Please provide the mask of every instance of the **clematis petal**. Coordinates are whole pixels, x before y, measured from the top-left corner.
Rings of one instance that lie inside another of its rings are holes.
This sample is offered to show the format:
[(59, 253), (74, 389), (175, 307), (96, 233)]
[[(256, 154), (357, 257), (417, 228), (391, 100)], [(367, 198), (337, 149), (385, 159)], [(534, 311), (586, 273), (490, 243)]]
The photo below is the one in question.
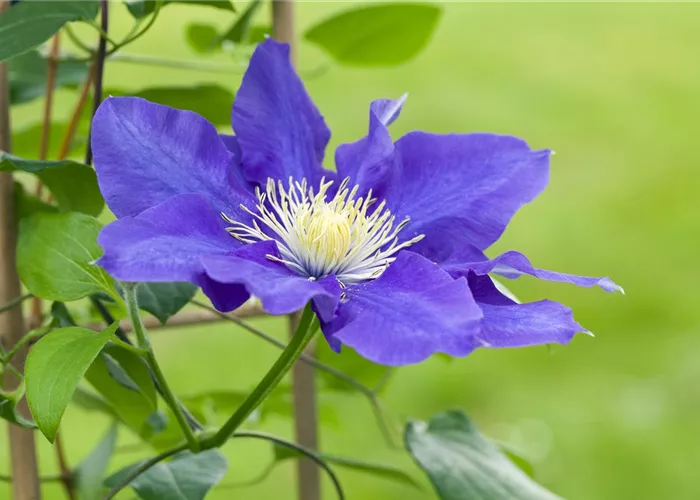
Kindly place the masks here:
[(503, 305), (479, 304), (484, 316), (478, 338), (481, 347), (501, 348), (510, 347), (522, 347), (552, 343), (567, 344), (577, 332), (587, 331), (573, 319), (572, 310), (564, 305), (548, 300), (543, 300), (537, 302), (509, 305)]
[(214, 254), (224, 255), (241, 245), (226, 232), (224, 222), (203, 196), (194, 194), (184, 194), (175, 196), (160, 204), (144, 211), (135, 217), (124, 217), (106, 226), (99, 235), (98, 242), (104, 249), (104, 255), (96, 262), (103, 267), (114, 277), (123, 281), (139, 282), (186, 281), (197, 283), (203, 271), (199, 256)]
[(341, 290), (337, 281), (332, 275), (313, 282), (294, 273), (281, 263), (270, 260), (267, 256), (271, 255), (280, 258), (275, 241), (265, 241), (244, 246), (235, 252), (225, 256), (215, 255), (203, 257), (202, 262), (209, 278), (218, 283), (241, 285), (245, 287), (249, 293), (259, 298), (265, 311), (275, 315), (292, 313), (303, 308), (312, 299), (315, 309), (322, 320), (328, 321), (332, 318), (340, 298)]
[(478, 346), (476, 339), (482, 315), (470, 292), (467, 280), (463, 278), (454, 280), (437, 266), (418, 254), (404, 250), (398, 256), (395, 262), (376, 280), (345, 289), (348, 301), (340, 305), (336, 318), (330, 323), (321, 324), (326, 335), (332, 341), (339, 341), (353, 348), (363, 356), (377, 363), (391, 365), (401, 365), (420, 362), (438, 351), (455, 356), (465, 356)]
[(523, 140), (509, 136), (482, 133), (441, 135), (413, 131), (397, 141), (395, 159), (390, 187), (386, 194), (387, 205), (399, 219), (410, 217), (412, 221), (405, 231), (414, 234), (426, 234), (424, 240), (413, 246), (412, 250), (438, 262), (458, 248), (469, 244), (482, 251), (497, 240), (514, 214), (522, 205), (531, 201), (543, 190), (548, 181), (549, 150), (532, 151)]
[(233, 154), (236, 159), (240, 162), (241, 154), (240, 145), (239, 147), (238, 141), (235, 135), (221, 134), (219, 137), (228, 150)]
[(407, 96), (406, 94), (399, 99), (394, 100), (386, 99), (375, 100), (370, 104), (369, 129), (367, 136), (353, 143), (340, 145), (336, 150), (335, 160), (339, 179), (350, 178), (350, 186), (360, 185), (357, 196), (365, 196), (371, 188), (374, 197), (382, 199), (391, 173), (394, 150), (393, 142), (387, 128), (399, 115)]
[(93, 119), (91, 136), (95, 167), (101, 190), (110, 208), (117, 217), (133, 216), (178, 194), (197, 193), (205, 197), (212, 207), (234, 218), (241, 214), (239, 203), (248, 204), (252, 201), (251, 187), (243, 178), (238, 164), (239, 159), (229, 151), (220, 138), (214, 126), (195, 113), (171, 108), (134, 97), (115, 97), (104, 100)]
[(326, 146), (330, 138), (330, 132), (321, 115), (309, 97), (300, 79), (292, 67), (289, 56), (289, 46), (268, 38), (256, 48), (237, 94), (232, 110), (232, 122), (242, 153), (243, 166), (246, 178), (263, 186), (269, 177), (286, 180), (291, 176), (299, 180), (304, 177), (316, 184), (322, 176), (331, 177), (334, 173), (324, 170), (321, 165)]
[(569, 342), (575, 334), (587, 331), (574, 320), (571, 309), (561, 304), (547, 300), (537, 302), (518, 304), (501, 292), (489, 276), (470, 272), (468, 278), (469, 285), (473, 295), (484, 315), (481, 324), (481, 330), (477, 337), (480, 347), (502, 348), (507, 347), (521, 347), (552, 343), (564, 344)]
[(460, 261), (453, 257), (441, 263), (441, 267), (448, 271), (453, 277), (464, 276), (471, 271), (479, 275), (484, 275), (488, 273), (494, 273), (512, 279), (516, 278), (524, 274), (531, 275), (540, 279), (551, 281), (569, 283), (584, 287), (590, 287), (597, 286), (609, 292), (617, 291), (624, 293), (622, 288), (607, 277), (587, 277), (568, 274), (534, 268), (525, 255), (514, 251), (509, 251), (493, 259), (477, 261), (478, 262)]

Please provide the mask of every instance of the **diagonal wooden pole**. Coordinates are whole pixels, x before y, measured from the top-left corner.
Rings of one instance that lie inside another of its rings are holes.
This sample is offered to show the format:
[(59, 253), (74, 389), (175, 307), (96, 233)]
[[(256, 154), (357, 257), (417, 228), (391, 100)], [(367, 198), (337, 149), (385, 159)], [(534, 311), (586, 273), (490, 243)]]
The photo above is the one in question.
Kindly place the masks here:
[[(296, 363), (292, 372), (292, 382), (295, 434), (296, 442), (308, 449), (315, 451), (318, 447), (318, 435), (317, 406), (315, 384), (315, 375), (313, 367), (304, 363)], [(296, 62), (296, 54), (294, 26), (294, 5), (292, 0), (273, 0), (272, 5), (272, 26), (273, 36), (276, 40), (290, 44), (290, 56), (294, 65)], [(321, 500), (319, 467), (309, 459), (299, 459), (297, 463), (297, 478), (298, 500)], [(290, 335), (294, 334), (299, 318), (298, 313), (288, 317)]]
[[(17, 231), (14, 212), (13, 179), (10, 174), (0, 172), (0, 303), (4, 304), (20, 295), (21, 291), (19, 278), (17, 274), (15, 257), (17, 237)], [(34, 435), (34, 431), (13, 425), (8, 425), (13, 481), (13, 500), (39, 500), (40, 493)], [(7, 62), (0, 64), (0, 150), (7, 151), (11, 149), (9, 86)], [(21, 305), (0, 314), (0, 334), (6, 347), (12, 347), (23, 335), (25, 331)], [(26, 349), (22, 349), (13, 359), (12, 363), (18, 371), (23, 372), (23, 367), (26, 356)], [(19, 383), (11, 376), (6, 376), (4, 382), (5, 390), (14, 390)], [(10, 6), (10, 0), (0, 0), (0, 14)], [(18, 409), (28, 417), (28, 409), (23, 399)]]

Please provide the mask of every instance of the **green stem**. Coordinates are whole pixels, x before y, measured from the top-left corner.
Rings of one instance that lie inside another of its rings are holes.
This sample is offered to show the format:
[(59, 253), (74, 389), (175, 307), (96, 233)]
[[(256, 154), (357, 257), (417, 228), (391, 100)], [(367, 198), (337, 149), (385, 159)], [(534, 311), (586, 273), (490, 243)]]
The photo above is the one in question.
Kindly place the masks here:
[[(388, 446), (395, 449), (400, 448), (394, 443), (392, 428), (387, 422), (378, 398), (378, 393), (388, 378), (385, 374), (379, 384), (373, 389), (366, 386), (349, 375), (306, 354), (300, 354), (299, 360), (319, 370), (323, 371), (354, 388), (361, 394), (367, 398), (381, 433)], [(267, 342), (281, 349), (285, 349), (285, 344), (277, 339), (239, 318), (219, 311), (203, 302), (194, 299), (189, 302), (196, 306), (209, 311), (224, 320), (234, 323)], [(393, 371), (388, 368), (388, 372)]]
[(36, 338), (44, 335), (50, 331), (52, 327), (43, 327), (33, 330), (32, 330), (23, 336), (11, 349), (4, 357), (2, 360), (3, 363), (9, 363), (12, 359), (17, 353), (20, 349), (32, 340)]
[(63, 28), (65, 33), (68, 37), (78, 48), (89, 54), (91, 58), (95, 54), (95, 50), (87, 45), (81, 40), (79, 38), (75, 33), (70, 26), (70, 24), (66, 24)]
[(26, 294), (15, 298), (4, 304), (0, 308), (0, 313), (2, 313), (13, 308), (17, 306), (26, 300), (34, 296), (31, 294)]
[(314, 323), (315, 316), (309, 303), (304, 310), (298, 326), (292, 338), (277, 360), (260, 382), (246, 399), (215, 435), (202, 440), (201, 445), (202, 450), (222, 446), (246, 419), (276, 387), (282, 379), (286, 375), (312, 339), (316, 331)]
[(165, 378), (156, 359), (141, 318), (136, 295), (136, 284), (132, 283), (123, 283), (124, 295), (127, 307), (128, 314), (138, 341), (138, 347), (145, 352), (145, 358), (153, 373), (153, 375), (162, 390), (164, 399), (173, 412), (187, 440), (190, 450), (196, 453), (200, 450), (199, 442), (193, 432), (174, 394), (167, 383)]

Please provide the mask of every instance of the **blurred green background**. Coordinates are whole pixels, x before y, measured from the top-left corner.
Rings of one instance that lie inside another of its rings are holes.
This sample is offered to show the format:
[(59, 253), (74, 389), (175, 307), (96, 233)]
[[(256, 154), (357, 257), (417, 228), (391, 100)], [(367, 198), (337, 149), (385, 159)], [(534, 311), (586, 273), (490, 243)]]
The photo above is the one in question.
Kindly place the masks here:
[[(523, 278), (508, 284), (522, 300), (555, 299), (572, 306), (579, 321), (597, 335), (593, 338), (579, 335), (569, 346), (496, 351), (484, 350), (454, 361), (437, 358), (398, 370), (384, 397), (395, 417), (427, 418), (446, 408), (463, 407), (487, 435), (519, 447), (535, 464), (537, 479), (553, 491), (571, 500), (694, 499), (700, 497), (697, 479), (700, 427), (700, 319), (694, 286), (700, 279), (698, 256), (700, 172), (696, 133), (700, 109), (699, 4), (597, 3), (450, 3), (443, 4), (444, 14), (430, 45), (413, 62), (391, 69), (351, 69), (332, 64), (326, 72), (314, 72), (328, 58), (306, 42), (299, 43), (299, 66), (310, 92), (334, 132), (332, 147), (365, 133), (369, 100), (410, 93), (403, 115), (391, 128), (395, 136), (414, 129), (442, 132), (493, 131), (521, 136), (535, 146), (555, 149), (550, 187), (536, 202), (520, 211), (491, 255), (508, 248), (523, 251), (540, 267), (588, 275), (609, 275), (626, 289), (626, 296)], [(153, 334), (156, 352), (176, 390), (182, 394), (211, 389), (249, 389), (273, 361), (278, 351), (234, 327), (220, 324)], [(353, 472), (339, 471), (349, 499), (431, 499), (430, 487), (406, 455), (385, 447), (364, 398), (353, 393), (322, 395), (323, 412), (332, 417), (321, 431), (324, 451), (401, 465), (424, 482), (425, 492)], [(222, 28), (231, 22), (217, 10), (172, 6), (165, 10), (153, 29), (125, 52), (176, 58), (199, 59), (183, 39), (188, 22), (212, 23)], [(240, 81), (241, 57), (233, 66), (230, 54), (208, 58), (232, 68), (227, 74), (112, 63), (107, 64), (106, 85), (136, 90), (155, 85), (187, 85), (214, 81), (234, 90)], [(106, 429), (108, 420), (70, 407), (62, 426), (70, 463), (80, 462)], [(224, 449), (231, 463), (225, 484), (252, 478), (265, 466), (271, 454), (263, 443), (233, 442)], [(217, 490), (210, 498), (293, 498), (294, 469), (286, 462), (263, 484), (249, 488)], [(352, 5), (344, 2), (298, 2), (297, 11), (299, 30)], [(17, 129), (39, 122), (41, 104), (17, 107), (12, 115)], [(261, 425), (265, 430), (291, 436), (291, 420), (274, 416)], [(42, 473), (56, 470), (50, 446), (39, 436)], [(74, 92), (60, 91), (57, 100), (57, 116), (66, 115), (74, 104)], [(128, 30), (129, 18), (122, 6), (113, 6), (114, 29)], [(147, 455), (149, 450), (119, 453), (112, 464), (115, 468)], [(273, 333), (284, 335), (285, 322), (266, 318), (255, 323)], [(45, 488), (46, 498), (63, 498), (57, 485)], [(8, 471), (7, 453), (0, 453), (0, 471)], [(9, 498), (9, 487), (0, 483), (0, 499)], [(0, 433), (0, 450), (7, 450), (6, 432)], [(124, 431), (119, 444), (136, 442)], [(327, 483), (324, 497), (334, 498)]]

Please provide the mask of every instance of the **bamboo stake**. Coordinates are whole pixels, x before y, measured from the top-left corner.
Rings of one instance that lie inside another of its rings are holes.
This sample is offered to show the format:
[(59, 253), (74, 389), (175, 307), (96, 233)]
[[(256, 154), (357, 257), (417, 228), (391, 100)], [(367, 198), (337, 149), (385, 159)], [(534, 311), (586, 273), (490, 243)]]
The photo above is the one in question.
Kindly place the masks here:
[[(295, 441), (300, 445), (311, 450), (316, 450), (318, 446), (317, 404), (315, 386), (315, 375), (313, 367), (304, 363), (296, 363), (292, 371), (292, 378), (295, 436)], [(272, 21), (273, 37), (278, 41), (290, 44), (290, 56), (293, 64), (296, 64), (296, 48), (294, 42), (295, 35), (294, 18), (294, 5), (292, 0), (273, 0), (272, 5)], [(318, 466), (313, 461), (306, 459), (298, 459), (297, 464), (297, 487), (299, 500), (320, 500), (320, 472)], [(289, 315), (288, 322), (290, 335), (294, 334), (299, 318), (298, 314)]]
[[(21, 291), (19, 278), (17, 274), (15, 257), (17, 237), (14, 209), (14, 190), (13, 177), (7, 173), (0, 173), (0, 303), (4, 304), (20, 295)], [(39, 500), (40, 492), (34, 436), (34, 431), (14, 425), (9, 425), (10, 456), (12, 468), (14, 500)], [(9, 86), (7, 62), (0, 64), (0, 150), (9, 152), (11, 148)], [(14, 307), (0, 315), (0, 329), (5, 345), (10, 348), (23, 337), (24, 330), (24, 320), (21, 307)], [(23, 347), (11, 361), (18, 371), (22, 372), (27, 351)], [(11, 376), (7, 376), (3, 382), (5, 390), (14, 390), (19, 382)], [(0, 16), (10, 5), (10, 0), (0, 0)], [(24, 399), (19, 406), (19, 411), (28, 417), (28, 409)]]

